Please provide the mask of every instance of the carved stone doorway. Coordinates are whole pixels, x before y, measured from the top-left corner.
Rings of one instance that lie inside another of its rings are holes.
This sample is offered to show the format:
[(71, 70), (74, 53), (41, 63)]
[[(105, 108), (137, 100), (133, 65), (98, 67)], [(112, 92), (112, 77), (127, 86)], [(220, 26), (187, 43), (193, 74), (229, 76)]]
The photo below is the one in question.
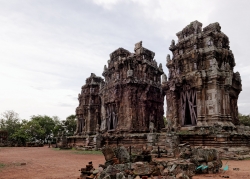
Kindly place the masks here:
[(183, 90), (180, 95), (181, 97), (181, 110), (182, 122), (182, 126), (195, 126), (197, 122), (197, 113), (196, 96), (196, 90), (194, 89), (183, 89)]
[(110, 104), (112, 105), (108, 105), (106, 108), (107, 118), (107, 126), (108, 130), (115, 130), (117, 126), (117, 121), (118, 123), (117, 118), (117, 114), (115, 104)]

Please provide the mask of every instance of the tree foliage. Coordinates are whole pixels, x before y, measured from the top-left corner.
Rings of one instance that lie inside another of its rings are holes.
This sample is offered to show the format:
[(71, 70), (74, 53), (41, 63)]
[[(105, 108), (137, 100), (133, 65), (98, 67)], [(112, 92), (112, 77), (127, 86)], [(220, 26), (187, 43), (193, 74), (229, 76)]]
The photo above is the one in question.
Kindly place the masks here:
[[(37, 136), (38, 134), (40, 139), (44, 139), (48, 137), (48, 136), (52, 134), (55, 126), (56, 125), (54, 119), (50, 117), (45, 115), (44, 116), (38, 115), (37, 116), (33, 115), (31, 118), (31, 122), (35, 123), (32, 125), (36, 126), (40, 126), (43, 130), (42, 132), (37, 134)], [(38, 127), (37, 130), (40, 130)]]
[(250, 115), (244, 115), (240, 113), (239, 112), (239, 117), (240, 123), (245, 125), (246, 126), (250, 126)]
[(164, 115), (163, 118), (165, 126), (167, 125), (167, 119)]
[(65, 125), (68, 132), (68, 135), (73, 135), (75, 130), (76, 130), (76, 116), (75, 115), (71, 115), (67, 117), (65, 123), (64, 121), (64, 125)]
[(9, 111), (5, 111), (1, 116), (0, 123), (0, 129), (4, 131), (7, 131), (8, 133), (8, 140), (13, 140), (13, 136), (16, 131), (20, 128), (22, 124), (21, 124), (18, 113), (15, 112), (11, 110), (7, 110)]
[(21, 121), (17, 113), (13, 111), (6, 111), (1, 115), (0, 122), (0, 130), (7, 131), (8, 133), (8, 140), (13, 142), (16, 143), (25, 144), (26, 142), (30, 142), (40, 140), (44, 140), (52, 137), (56, 137), (60, 132), (61, 131), (65, 130), (67, 136), (68, 135), (72, 135), (76, 128), (76, 119), (75, 115), (71, 115), (66, 118), (67, 119), (62, 121), (56, 116), (50, 117), (46, 115), (42, 116), (43, 115), (34, 115), (28, 120), (23, 120)]

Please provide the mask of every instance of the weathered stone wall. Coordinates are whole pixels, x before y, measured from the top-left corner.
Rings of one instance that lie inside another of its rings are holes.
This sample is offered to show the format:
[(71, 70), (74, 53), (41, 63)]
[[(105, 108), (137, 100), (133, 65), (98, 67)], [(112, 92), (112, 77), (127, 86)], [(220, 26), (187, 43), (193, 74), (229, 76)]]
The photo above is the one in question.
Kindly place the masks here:
[(202, 30), (202, 25), (199, 21), (194, 21), (187, 26), (181, 31), (177, 33), (178, 39), (178, 44), (173, 40), (169, 49), (173, 52), (171, 60), (170, 55), (167, 56), (167, 66), (169, 70), (168, 81), (164, 80), (163, 88), (167, 97), (167, 118), (171, 126), (171, 130), (175, 131), (184, 126), (212, 126), (215, 124), (219, 124), (224, 127), (235, 127), (234, 125), (239, 123), (238, 116), (238, 111), (237, 104), (238, 96), (241, 90), (241, 80), (239, 72), (234, 73), (233, 69), (235, 65), (235, 61), (234, 56), (229, 46), (229, 39), (221, 30), (219, 23), (210, 24)]

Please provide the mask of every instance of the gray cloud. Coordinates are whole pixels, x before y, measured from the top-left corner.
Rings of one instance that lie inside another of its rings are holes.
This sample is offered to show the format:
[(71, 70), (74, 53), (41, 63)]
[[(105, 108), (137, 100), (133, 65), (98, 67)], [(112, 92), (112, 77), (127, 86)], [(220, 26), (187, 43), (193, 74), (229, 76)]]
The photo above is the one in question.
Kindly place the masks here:
[(57, 115), (62, 119), (73, 113), (78, 104), (77, 97), (85, 80), (92, 72), (101, 77), (104, 66), (109, 58), (109, 54), (118, 48), (122, 47), (132, 52), (136, 42), (143, 41), (143, 46), (155, 52), (157, 62), (163, 64), (164, 72), (168, 73), (165, 63), (165, 56), (170, 53), (168, 48), (172, 39), (177, 39), (176, 34), (192, 21), (197, 20), (203, 23), (203, 27), (216, 21), (221, 24), (223, 32), (229, 37), (237, 65), (234, 71), (239, 71), (242, 76), (243, 89), (239, 99), (239, 112), (248, 114), (249, 103), (250, 99), (248, 92), (250, 88), (249, 69), (250, 63), (247, 59), (248, 55), (248, 46), (250, 26), (248, 19), (250, 14), (248, 1), (193, 1), (159, 0), (151, 1), (147, 0), (143, 1), (130, 0), (126, 1), (116, 0), (105, 0), (83, 1), (77, 0), (73, 2), (64, 0), (58, 1), (8, 1), (0, 0), (0, 21), (1, 25), (0, 34), (0, 51), (1, 55), (0, 80), (3, 86), (0, 90), (0, 100), (5, 102), (0, 105), (0, 113), (7, 109), (12, 109), (19, 113), (23, 119), (35, 114)]

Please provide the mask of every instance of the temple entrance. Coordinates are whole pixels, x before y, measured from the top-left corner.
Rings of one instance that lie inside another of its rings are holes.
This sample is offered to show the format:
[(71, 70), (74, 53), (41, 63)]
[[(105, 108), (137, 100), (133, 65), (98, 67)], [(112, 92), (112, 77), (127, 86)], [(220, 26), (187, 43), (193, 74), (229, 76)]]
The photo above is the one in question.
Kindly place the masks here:
[(85, 122), (84, 118), (80, 118), (79, 121), (79, 132), (82, 132), (80, 133), (85, 132), (84, 129)]
[(117, 118), (117, 116), (115, 104), (110, 104), (112, 105), (108, 105), (106, 108), (107, 118), (107, 126), (108, 130), (115, 130), (117, 126), (117, 121), (118, 123)]
[(196, 96), (196, 90), (194, 89), (188, 89), (184, 90), (183, 88), (183, 91), (181, 93), (181, 110), (182, 122), (182, 126), (188, 126), (192, 125), (192, 126), (196, 125), (197, 117), (197, 113)]

